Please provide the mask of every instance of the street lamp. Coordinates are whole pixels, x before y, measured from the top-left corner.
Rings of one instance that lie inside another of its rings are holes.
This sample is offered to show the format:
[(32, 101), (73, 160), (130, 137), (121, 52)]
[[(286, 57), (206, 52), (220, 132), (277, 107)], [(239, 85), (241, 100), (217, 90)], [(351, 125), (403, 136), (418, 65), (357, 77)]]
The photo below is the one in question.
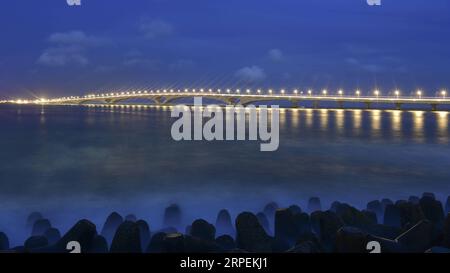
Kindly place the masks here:
[(379, 90), (375, 90), (374, 93), (376, 97), (377, 95), (377, 99), (379, 97), (380, 93), (380, 91)]
[(280, 92), (282, 92), (280, 93), (284, 95), (285, 94), (285, 90), (283, 88)]
[(338, 89), (338, 93), (341, 97), (343, 95), (343, 91), (341, 88), (339, 91)]
[(356, 92), (355, 92), (358, 97), (360, 96), (361, 92), (360, 90), (356, 90)]
[(419, 98), (423, 97), (422, 96), (422, 91), (421, 90), (417, 90), (417, 92), (416, 93)]
[(447, 94), (447, 91), (446, 90), (442, 90), (441, 93), (442, 97), (445, 98)]
[(399, 90), (395, 90), (395, 92), (394, 92), (397, 98), (399, 97), (400, 93), (400, 91)]
[(308, 94), (311, 95), (312, 95), (312, 90), (308, 90)]
[(327, 94), (327, 90), (325, 88), (322, 92), (322, 94), (326, 96)]

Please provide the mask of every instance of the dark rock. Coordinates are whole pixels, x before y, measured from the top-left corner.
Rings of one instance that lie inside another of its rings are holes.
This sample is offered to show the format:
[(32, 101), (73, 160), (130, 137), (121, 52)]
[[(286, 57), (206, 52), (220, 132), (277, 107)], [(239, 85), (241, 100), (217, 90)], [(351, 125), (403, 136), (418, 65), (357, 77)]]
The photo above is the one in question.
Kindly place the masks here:
[(367, 211), (370, 211), (375, 213), (377, 217), (377, 222), (382, 222), (383, 218), (384, 207), (383, 206), (379, 200), (375, 200), (368, 203), (367, 203), (366, 207)]
[(336, 251), (340, 253), (367, 253), (366, 247), (368, 242), (368, 234), (359, 229), (355, 227), (345, 226), (338, 230), (336, 237)]
[(450, 249), (449, 248), (441, 247), (433, 247), (424, 252), (427, 253), (431, 253), (444, 254), (448, 254), (450, 253)]
[(107, 218), (104, 224), (102, 229), (101, 234), (108, 242), (111, 242), (115, 234), (118, 227), (123, 223), (123, 219), (121, 215), (116, 212), (112, 212)]
[(310, 216), (306, 213), (302, 212), (304, 213), (298, 213), (293, 215), (294, 220), (296, 227), (296, 228), (298, 231), (298, 237), (303, 235), (305, 233), (310, 233), (312, 229), (311, 230), (311, 225)]
[(446, 247), (450, 248), (450, 213), (448, 213), (444, 223), (442, 232), (443, 234), (443, 240), (442, 245)]
[(302, 242), (296, 245), (287, 251), (289, 253), (321, 253), (322, 251), (320, 247), (316, 243), (309, 241), (304, 241), (306, 242)]
[(336, 210), (336, 214), (341, 220), (344, 225), (356, 227), (363, 229), (365, 229), (370, 226), (376, 224), (376, 219), (373, 219), (373, 217), (369, 217), (364, 213), (353, 207), (347, 204), (343, 203), (338, 206)]
[(0, 232), (0, 251), (8, 250), (9, 248), (9, 240), (6, 234), (2, 232)]
[(271, 234), (272, 233), (270, 227), (269, 222), (265, 213), (261, 212), (260, 212), (256, 215), (259, 222), (266, 232), (267, 234)]
[(321, 202), (319, 197), (311, 197), (308, 202), (308, 211), (311, 213), (317, 211), (321, 211), (322, 209)]
[(428, 197), (435, 200), (436, 198), (434, 193), (429, 192), (425, 192), (422, 194), (422, 198), (424, 197)]
[(279, 208), (278, 204), (275, 202), (270, 202), (264, 207), (263, 211), (267, 217), (269, 221), (273, 221), (275, 215), (275, 211)]
[(416, 204), (409, 202), (403, 201), (401, 202), (396, 202), (396, 204), (387, 206), (384, 217), (384, 224), (390, 226), (403, 228), (408, 226), (412, 226), (425, 218), (421, 208), (418, 204)]
[(137, 217), (133, 214), (129, 214), (125, 216), (125, 221), (135, 222), (137, 221)]
[(422, 253), (428, 249), (432, 247), (433, 235), (433, 226), (431, 222), (427, 220), (422, 220), (411, 228), (395, 239), (400, 244), (405, 247), (407, 251), (412, 252), (417, 252)]
[(298, 238), (295, 244), (296, 245), (298, 245), (304, 242), (313, 242), (320, 246), (320, 242), (319, 239), (315, 233), (311, 232), (304, 232), (306, 233), (302, 233)]
[(198, 219), (193, 222), (193, 223), (192, 222), (190, 235), (197, 238), (207, 241), (214, 241), (215, 239), (215, 235), (216, 231), (215, 226), (202, 219)]
[(227, 235), (222, 235), (218, 237), (215, 240), (221, 251), (229, 251), (236, 248), (236, 245), (234, 240), (231, 236)]
[(335, 212), (336, 212), (337, 208), (341, 205), (341, 203), (337, 201), (335, 201), (331, 204), (330, 209), (330, 211)]
[(260, 224), (257, 218), (253, 213), (247, 212), (242, 212), (236, 219), (236, 228), (237, 238), (236, 243), (238, 248), (243, 249), (247, 251), (254, 252), (271, 252), (271, 246), (272, 240), (266, 233), (264, 229)]
[(164, 218), (164, 219), (163, 223), (165, 227), (173, 227), (180, 228), (181, 226), (181, 211), (180, 207), (176, 204), (173, 204), (171, 205), (165, 209)]
[(193, 237), (194, 236), (185, 235), (184, 238), (184, 251), (187, 253), (206, 253), (217, 252), (220, 250), (220, 246), (214, 241), (206, 241), (199, 238)]
[(334, 212), (330, 211), (317, 211), (311, 214), (311, 223), (312, 229), (318, 234), (322, 245), (325, 251), (332, 251), (334, 248), (335, 240), (337, 231), (343, 226), (343, 222)]
[(400, 223), (400, 227), (404, 227), (408, 224), (412, 226), (416, 224), (420, 221), (424, 219), (425, 219), (425, 217), (420, 206), (417, 204), (412, 203), (408, 202), (404, 202), (400, 203), (397, 203), (395, 206), (399, 209)]
[(51, 224), (49, 220), (47, 219), (40, 219), (36, 221), (35, 221), (32, 228), (32, 236), (39, 236), (44, 235), (45, 231), (51, 228)]
[(138, 227), (140, 232), (141, 248), (143, 250), (145, 250), (147, 247), (150, 241), (151, 234), (150, 233), (150, 229), (148, 223), (144, 220), (137, 220), (136, 223)]
[(173, 233), (171, 234), (166, 234), (164, 238), (163, 239), (163, 248), (165, 253), (182, 253), (186, 252), (185, 249), (184, 235), (180, 233)]
[(217, 216), (216, 223), (217, 234), (220, 235), (226, 234), (230, 235), (234, 235), (235, 233), (232, 222), (230, 214), (227, 209), (223, 209), (221, 210), (220, 210)]
[(48, 245), (48, 241), (46, 237), (44, 236), (32, 236), (26, 240), (24, 246), (26, 250), (31, 250), (39, 248), (45, 247)]
[(384, 225), (395, 227), (401, 227), (400, 214), (400, 210), (396, 205), (392, 204), (387, 204), (385, 209), (384, 216), (384, 222), (383, 220)]
[(412, 203), (413, 204), (419, 204), (420, 198), (416, 196), (411, 196), (408, 198), (408, 202)]
[(299, 230), (296, 225), (294, 218), (294, 215), (290, 209), (278, 209), (275, 214), (275, 232), (274, 230), (275, 239), (278, 240), (288, 246), (291, 246), (296, 240), (299, 235)]
[(32, 228), (34, 224), (37, 220), (43, 219), (43, 217), (41, 213), (39, 212), (32, 212), (27, 218), (26, 225), (27, 229), (30, 228)]
[(54, 228), (50, 228), (45, 231), (44, 236), (47, 238), (49, 246), (54, 244), (61, 239), (61, 235), (58, 229)]
[(443, 226), (444, 220), (444, 212), (443, 207), (441, 202), (430, 196), (425, 195), (425, 196), (421, 198), (419, 203), (425, 217), (427, 219), (437, 227), (440, 228)]
[(164, 244), (164, 239), (166, 235), (166, 233), (162, 232), (157, 232), (151, 237), (150, 242), (147, 248), (146, 252), (151, 253), (161, 253), (165, 251)]
[(8, 251), (8, 252), (11, 251), (13, 253), (28, 253), (30, 252), (26, 250), (24, 246), (17, 246), (13, 248)]
[(110, 252), (115, 253), (138, 253), (142, 252), (141, 245), (140, 234), (140, 230), (138, 225), (134, 222), (129, 221), (125, 221), (119, 226), (113, 239), (111, 245)]
[(378, 222), (378, 218), (375, 212), (366, 210), (363, 210), (362, 213), (371, 223), (372, 224), (377, 224)]
[[(174, 227), (166, 227), (156, 231), (157, 232), (162, 232), (168, 234), (174, 233), (178, 233), (178, 229)], [(187, 229), (185, 230), (188, 230), (190, 234), (190, 226), (189, 226), (185, 228)]]
[(288, 209), (294, 214), (301, 213), (302, 213), (302, 208), (301, 210), (300, 206), (296, 205), (291, 205), (291, 207), (290, 205)]
[(383, 212), (387, 206), (388, 205), (392, 205), (394, 204), (393, 201), (387, 198), (385, 198), (381, 200), (381, 203), (383, 207)]
[(372, 225), (366, 229), (367, 232), (372, 235), (379, 237), (385, 238), (390, 240), (394, 240), (396, 238), (401, 234), (402, 230), (401, 228), (378, 224), (374, 225)]
[(448, 196), (446, 201), (445, 210), (446, 213), (450, 213), (450, 196)]
[(271, 248), (272, 252), (277, 253), (285, 252), (295, 244), (289, 243), (287, 241), (278, 239), (279, 238), (272, 238), (271, 243)]
[(104, 237), (100, 235), (96, 235), (93, 239), (92, 245), (91, 248), (89, 252), (92, 253), (108, 253), (108, 243)]
[(55, 251), (65, 252), (69, 251), (66, 248), (67, 244), (72, 241), (76, 241), (80, 244), (82, 253), (88, 252), (92, 247), (94, 237), (97, 235), (96, 226), (91, 222), (85, 219), (84, 219), (77, 222), (61, 239), (57, 242), (55, 247)]

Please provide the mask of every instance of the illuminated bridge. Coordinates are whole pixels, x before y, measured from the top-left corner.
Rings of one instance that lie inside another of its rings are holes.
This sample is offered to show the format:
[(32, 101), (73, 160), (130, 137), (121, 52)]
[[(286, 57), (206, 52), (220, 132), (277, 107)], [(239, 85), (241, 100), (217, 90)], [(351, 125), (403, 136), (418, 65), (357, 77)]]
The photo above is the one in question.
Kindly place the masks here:
[(421, 90), (417, 90), (413, 95), (403, 96), (399, 90), (395, 90), (390, 96), (383, 96), (379, 90), (374, 90), (371, 95), (362, 95), (361, 91), (357, 90), (352, 94), (346, 94), (342, 89), (333, 94), (325, 90), (319, 92), (294, 90), (290, 91), (282, 90), (276, 91), (270, 90), (253, 90), (247, 89), (243, 90), (237, 89), (233, 90), (229, 89), (191, 89), (175, 90), (171, 89), (169, 90), (140, 90), (121, 92), (114, 92), (99, 94), (93, 94), (82, 96), (74, 96), (50, 99), (39, 99), (31, 101), (22, 100), (10, 101), (16, 103), (59, 104), (90, 104), (94, 103), (115, 104), (129, 100), (142, 99), (151, 101), (157, 105), (167, 105), (176, 104), (177, 100), (196, 97), (200, 97), (217, 101), (229, 105), (234, 105), (238, 104), (245, 105), (256, 103), (287, 101), (291, 103), (292, 107), (297, 107), (303, 102), (311, 102), (314, 108), (320, 107), (320, 103), (335, 103), (338, 107), (343, 108), (346, 104), (355, 103), (360, 103), (364, 107), (369, 109), (381, 104), (392, 104), (396, 109), (400, 109), (404, 105), (429, 105), (432, 110), (437, 110), (438, 106), (443, 105), (450, 105), (450, 97), (447, 97), (447, 90), (440, 90), (434, 97), (426, 97)]

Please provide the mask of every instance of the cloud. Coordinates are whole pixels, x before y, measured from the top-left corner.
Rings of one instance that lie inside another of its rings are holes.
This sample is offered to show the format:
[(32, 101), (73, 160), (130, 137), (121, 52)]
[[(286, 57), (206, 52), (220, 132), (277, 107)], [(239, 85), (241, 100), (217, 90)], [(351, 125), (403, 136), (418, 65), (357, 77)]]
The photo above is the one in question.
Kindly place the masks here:
[(53, 48), (49, 48), (44, 51), (39, 57), (37, 62), (40, 64), (50, 66), (64, 66), (70, 64), (74, 64), (82, 66), (86, 65), (90, 62), (84, 55), (81, 49), (77, 47), (57, 47)]
[(123, 62), (121, 63), (125, 66), (131, 67), (135, 67), (140, 66), (155, 69), (158, 67), (159, 63), (156, 61), (145, 57), (141, 51), (134, 49), (125, 53)]
[(271, 49), (270, 51), (269, 49), (268, 55), (269, 59), (275, 62), (278, 62), (283, 60), (283, 54), (281, 50), (279, 49)]
[(257, 66), (252, 66), (250, 67), (246, 67), (242, 68), (237, 71), (236, 70), (235, 76), (242, 80), (249, 82), (258, 82), (264, 80), (266, 76), (265, 73), (262, 68), (261, 68)]
[(76, 30), (74, 31), (53, 33), (49, 36), (48, 41), (52, 46), (44, 50), (38, 59), (36, 63), (47, 66), (58, 66), (75, 65), (84, 66), (90, 63), (86, 55), (87, 48), (101, 46), (107, 44), (107, 40), (102, 38), (87, 35), (82, 31)]
[(150, 21), (146, 20), (142, 20), (140, 25), (140, 29), (144, 34), (145, 38), (152, 39), (171, 35), (173, 33), (174, 29), (172, 25), (164, 21), (160, 20), (154, 20)]
[(77, 31), (72, 31), (61, 33), (55, 33), (51, 35), (50, 36), (48, 40), (50, 43), (59, 44), (77, 45), (84, 46), (96, 46), (103, 45), (107, 43), (107, 39), (91, 36), (87, 36), (84, 32), (75, 30)]

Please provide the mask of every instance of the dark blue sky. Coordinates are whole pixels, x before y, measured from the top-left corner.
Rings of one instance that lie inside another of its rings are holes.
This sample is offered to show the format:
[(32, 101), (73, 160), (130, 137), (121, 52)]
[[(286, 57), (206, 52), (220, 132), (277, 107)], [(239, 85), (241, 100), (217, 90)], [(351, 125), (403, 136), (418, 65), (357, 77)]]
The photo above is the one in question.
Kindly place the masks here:
[(153, 88), (216, 87), (309, 88), (334, 90), (338, 88), (372, 90), (376, 85), (386, 93), (400, 87), (406, 94), (417, 88), (422, 88), (431, 96), (440, 88), (450, 88), (450, 2), (446, 0), (382, 0), (382, 7), (369, 7), (364, 0), (111, 0), (82, 0), (82, 7), (69, 7), (64, 0), (44, 0), (36, 1), (17, 0), (2, 2), (0, 13), (0, 97), (80, 95), (95, 90), (142, 87)]

